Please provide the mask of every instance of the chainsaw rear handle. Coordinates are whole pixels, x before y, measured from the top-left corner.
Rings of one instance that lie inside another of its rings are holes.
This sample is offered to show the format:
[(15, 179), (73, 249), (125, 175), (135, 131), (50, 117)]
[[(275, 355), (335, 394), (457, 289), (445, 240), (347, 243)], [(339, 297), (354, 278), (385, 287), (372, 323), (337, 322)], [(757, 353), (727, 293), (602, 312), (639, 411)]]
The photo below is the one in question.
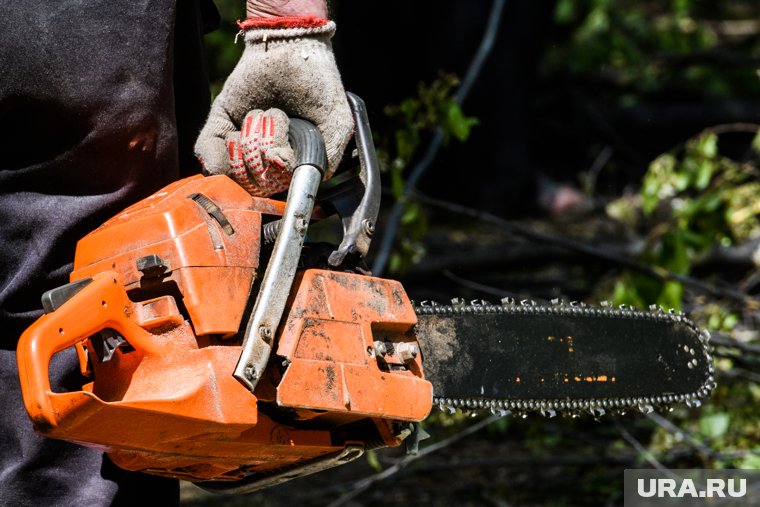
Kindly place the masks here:
[(91, 400), (90, 396), (83, 393), (54, 393), (50, 387), (49, 366), (54, 355), (83, 341), (104, 329), (112, 329), (129, 339), (129, 343), (136, 349), (149, 354), (160, 354), (163, 349), (151, 340), (151, 335), (128, 317), (133, 313), (133, 304), (129, 299), (123, 286), (119, 283), (116, 273), (108, 271), (94, 276), (90, 282), (52, 312), (45, 314), (22, 334), (17, 347), (17, 359), (23, 397), (26, 408), (36, 427), (43, 433), (57, 427), (59, 414), (63, 411), (56, 408), (59, 404), (65, 407), (83, 404)]

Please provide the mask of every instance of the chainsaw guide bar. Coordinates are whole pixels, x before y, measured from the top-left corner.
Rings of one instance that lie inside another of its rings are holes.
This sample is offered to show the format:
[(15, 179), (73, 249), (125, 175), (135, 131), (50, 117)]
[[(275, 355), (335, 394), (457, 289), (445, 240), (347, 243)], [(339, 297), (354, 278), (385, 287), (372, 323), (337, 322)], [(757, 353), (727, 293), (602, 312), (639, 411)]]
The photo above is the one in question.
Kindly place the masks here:
[(517, 302), (506, 297), (500, 305), (478, 300), (468, 303), (455, 298), (450, 306), (427, 302), (414, 306), (419, 319), (416, 329), (422, 351), (426, 377), (433, 385), (435, 405), (441, 410), (490, 411), (497, 414), (525, 415), (538, 412), (545, 416), (590, 414), (595, 417), (634, 410), (646, 413), (680, 403), (697, 407), (715, 386), (708, 334), (680, 313), (653, 308), (649, 313), (625, 307), (614, 308), (605, 303), (600, 308), (578, 303), (565, 304), (556, 300), (550, 305), (539, 305), (532, 301)]

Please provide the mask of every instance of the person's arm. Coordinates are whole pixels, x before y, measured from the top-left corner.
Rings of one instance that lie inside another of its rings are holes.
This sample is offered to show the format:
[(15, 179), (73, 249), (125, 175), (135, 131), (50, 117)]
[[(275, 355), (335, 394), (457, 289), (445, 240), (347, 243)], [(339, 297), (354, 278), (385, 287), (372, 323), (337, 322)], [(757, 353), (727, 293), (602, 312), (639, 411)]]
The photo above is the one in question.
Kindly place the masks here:
[(304, 118), (315, 124), (324, 138), (328, 158), (325, 179), (333, 174), (353, 133), (353, 120), (332, 50), (330, 40), (335, 30), (335, 24), (327, 18), (326, 0), (247, 0), (247, 19), (238, 23), (244, 34), (245, 48), (240, 60), (212, 105), (209, 117), (197, 140), (195, 150), (207, 174), (228, 174), (254, 195), (267, 196), (287, 189), (291, 169), (292, 151), (287, 143), (288, 117)]
[(247, 0), (246, 4), (247, 18), (295, 17), (303, 17), (310, 16), (327, 19), (328, 15), (326, 1), (324, 0)]

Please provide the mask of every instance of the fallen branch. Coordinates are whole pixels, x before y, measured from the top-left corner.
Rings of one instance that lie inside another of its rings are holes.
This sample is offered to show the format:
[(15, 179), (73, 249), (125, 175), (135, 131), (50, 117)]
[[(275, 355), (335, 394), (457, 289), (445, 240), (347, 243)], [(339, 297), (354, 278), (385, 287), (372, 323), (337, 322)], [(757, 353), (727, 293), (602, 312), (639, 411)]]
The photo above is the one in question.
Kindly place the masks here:
[(449, 279), (465, 287), (501, 298), (506, 297), (511, 297), (517, 299), (522, 299), (518, 294), (496, 288), (460, 277), (448, 270), (444, 270), (443, 273), (444, 277)]
[(692, 289), (719, 297), (725, 298), (740, 302), (752, 308), (760, 308), (760, 302), (745, 293), (725, 286), (721, 286), (671, 272), (663, 268), (646, 264), (631, 258), (620, 252), (612, 249), (601, 249), (588, 243), (574, 239), (541, 233), (511, 222), (482, 210), (475, 209), (455, 203), (415, 193), (415, 198), (423, 204), (477, 219), (497, 226), (507, 233), (523, 237), (536, 242), (559, 246), (573, 251), (582, 253), (647, 275), (662, 281), (676, 281)]
[(710, 343), (714, 346), (719, 346), (738, 349), (743, 352), (760, 355), (760, 346), (758, 345), (748, 344), (738, 340), (726, 334), (722, 333), (712, 332), (710, 338)]
[(674, 478), (677, 478), (668, 467), (664, 466), (661, 462), (621, 425), (618, 422), (616, 425), (620, 434), (639, 454), (642, 457), (654, 468)]
[(444, 440), (428, 446), (420, 450), (417, 454), (408, 456), (384, 471), (354, 482), (352, 490), (344, 494), (336, 500), (328, 505), (328, 507), (338, 507), (344, 505), (368, 489), (376, 483), (387, 479), (397, 474), (410, 464), (422, 458), (447, 447), (472, 434), (482, 429), (503, 417), (498, 415), (493, 415), (474, 424)]
[(670, 433), (677, 437), (682, 437), (683, 439), (688, 445), (699, 453), (710, 458), (714, 458), (715, 453), (712, 449), (701, 442), (693, 435), (689, 431), (679, 428), (669, 420), (656, 413), (647, 414), (647, 418)]

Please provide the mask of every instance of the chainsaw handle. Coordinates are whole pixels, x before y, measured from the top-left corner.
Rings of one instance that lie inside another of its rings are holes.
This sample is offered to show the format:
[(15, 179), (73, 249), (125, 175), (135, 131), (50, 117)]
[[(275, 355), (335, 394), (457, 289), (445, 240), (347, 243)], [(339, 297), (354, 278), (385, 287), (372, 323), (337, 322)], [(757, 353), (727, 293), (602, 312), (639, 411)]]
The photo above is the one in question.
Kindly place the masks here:
[(289, 138), (296, 154), (296, 162), (277, 236), (265, 271), (261, 281), (259, 291), (244, 335), (241, 354), (233, 374), (240, 383), (253, 392), (268, 363), (274, 341), (297, 270), (305, 237), (314, 207), (317, 192), (327, 164), (323, 137), (316, 127), (305, 120), (291, 119)]
[(50, 387), (49, 366), (54, 355), (83, 341), (102, 330), (109, 328), (128, 338), (131, 345), (148, 354), (161, 354), (161, 349), (150, 340), (150, 334), (129, 318), (134, 312), (133, 305), (129, 299), (124, 288), (118, 281), (116, 273), (108, 271), (94, 275), (92, 281), (54, 311), (41, 317), (23, 333), (19, 340), (16, 353), (22, 394), (26, 409), (36, 428), (43, 432), (50, 431), (58, 425), (59, 414), (71, 410), (57, 410), (58, 404), (65, 407), (86, 403), (90, 398), (82, 393), (54, 393)]
[(290, 122), (288, 134), (289, 143), (294, 151), (295, 159), (293, 167), (293, 171), (299, 167), (305, 165), (316, 167), (323, 176), (327, 169), (328, 164), (325, 144), (321, 134), (314, 124), (299, 118), (290, 118)]

